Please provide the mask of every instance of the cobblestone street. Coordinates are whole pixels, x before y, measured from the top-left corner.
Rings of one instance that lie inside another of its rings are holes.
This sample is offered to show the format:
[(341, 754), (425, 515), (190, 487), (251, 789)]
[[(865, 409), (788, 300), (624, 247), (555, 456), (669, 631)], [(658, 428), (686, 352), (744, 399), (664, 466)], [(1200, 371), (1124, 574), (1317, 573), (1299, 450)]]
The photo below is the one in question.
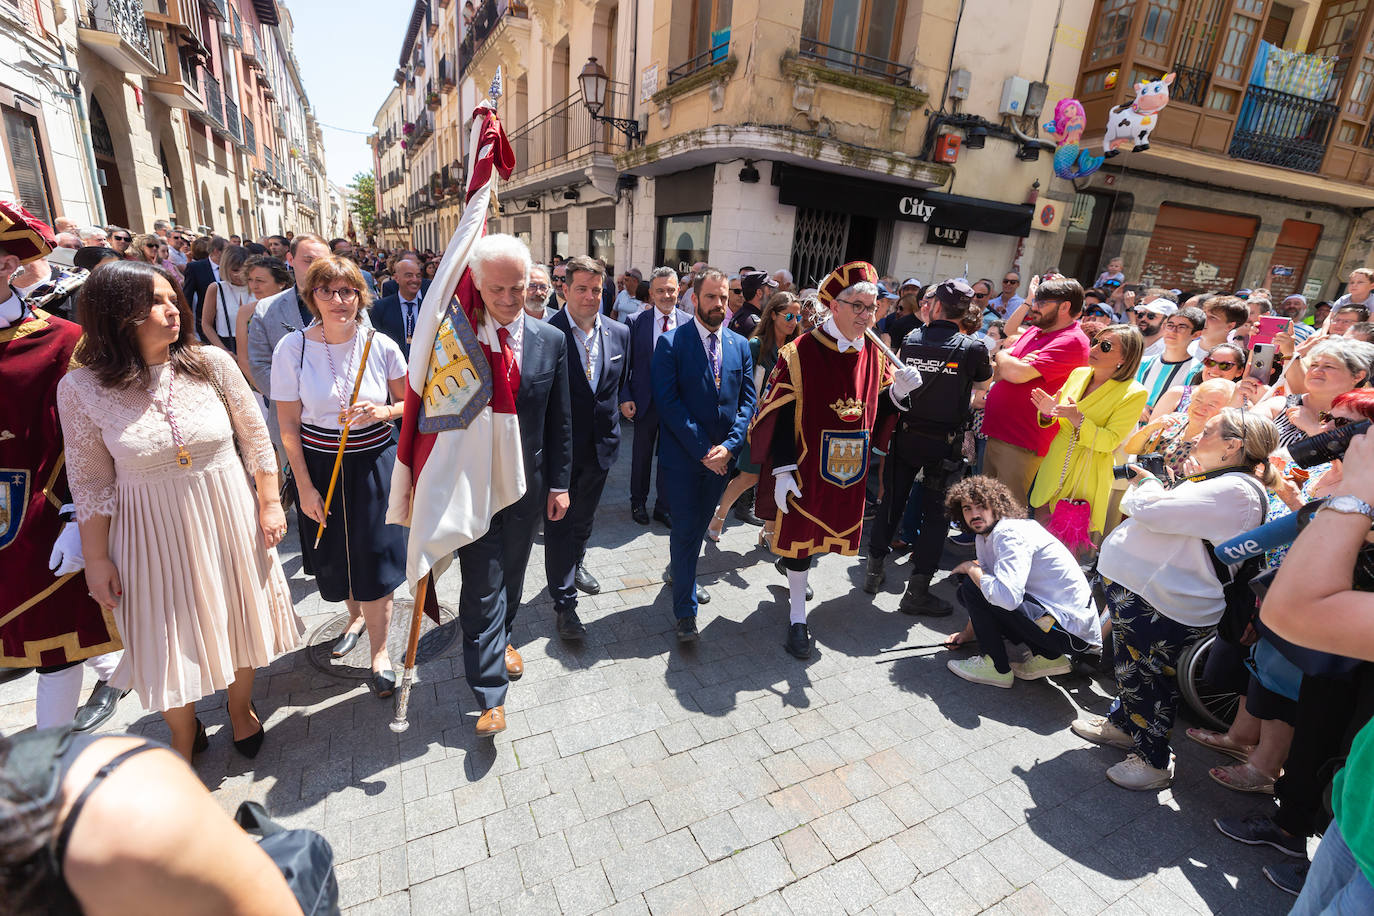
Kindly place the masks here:
[[(1072, 676), (996, 690), (959, 681), (945, 669), (945, 651), (889, 651), (936, 641), (963, 623), (962, 612), (932, 628), (895, 612), (906, 563), (895, 566), (875, 606), (858, 588), (859, 562), (830, 556), (818, 565), (810, 621), (818, 652), (806, 665), (784, 654), (786, 584), (764, 554), (752, 547), (757, 530), (731, 522), (719, 546), (707, 544), (701, 570), (713, 600), (701, 610), (702, 642), (694, 651), (678, 649), (663, 573), (669, 543), (662, 525), (640, 528), (628, 516), (628, 436), (606, 492), (587, 564), (604, 593), (580, 602), (590, 639), (578, 649), (555, 639), (537, 543), (516, 632), (527, 670), (508, 697), (509, 729), (493, 742), (473, 737), (476, 709), (463, 675), (459, 640), (421, 668), (406, 734), (387, 729), (394, 704), (373, 698), (362, 683), (321, 673), (298, 651), (259, 674), (255, 694), (269, 732), (262, 753), (251, 763), (233, 752), (222, 694), (200, 706), (212, 742), (195, 767), (227, 811), (254, 798), (287, 825), (320, 829), (334, 846), (343, 907), (348, 914), (565, 913), (727, 913), (1073, 914), (1284, 913), (1292, 902), (1260, 874), (1279, 854), (1234, 843), (1215, 831), (1212, 817), (1247, 813), (1268, 803), (1223, 790), (1205, 772), (1223, 760), (1177, 734), (1178, 778), (1173, 790), (1155, 794), (1121, 791), (1103, 775), (1120, 753), (1088, 745), (1067, 729), (1079, 708), (1104, 712), (1106, 684)], [(301, 570), (294, 532), (285, 564), (310, 633), (342, 610), (321, 602)], [(33, 676), (0, 686), (0, 729), (13, 732), (33, 722)], [(106, 728), (167, 737), (160, 716), (141, 714), (131, 696)], [(456, 612), (459, 581), (455, 567), (440, 582), (441, 601)]]

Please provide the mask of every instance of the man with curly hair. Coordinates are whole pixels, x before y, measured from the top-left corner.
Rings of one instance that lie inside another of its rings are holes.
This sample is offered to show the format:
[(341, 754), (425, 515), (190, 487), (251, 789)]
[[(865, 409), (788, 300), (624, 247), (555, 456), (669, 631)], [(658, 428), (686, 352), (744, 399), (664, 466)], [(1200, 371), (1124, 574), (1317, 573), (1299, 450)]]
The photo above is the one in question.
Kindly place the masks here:
[[(963, 480), (947, 491), (946, 514), (966, 532), (975, 535), (976, 559), (960, 564), (953, 573), (966, 575), (956, 593), (967, 612), (982, 655), (964, 660), (950, 660), (946, 665), (955, 675), (972, 682), (1010, 689), (1016, 678), (1027, 680), (1068, 673), (1071, 669), (1067, 654), (1101, 646), (1101, 636), (1086, 577), (1068, 549), (1037, 522), (1025, 518), (1025, 511), (1005, 484), (989, 477), (977, 476)], [(1010, 662), (1006, 641), (1029, 650), (1019, 661)]]

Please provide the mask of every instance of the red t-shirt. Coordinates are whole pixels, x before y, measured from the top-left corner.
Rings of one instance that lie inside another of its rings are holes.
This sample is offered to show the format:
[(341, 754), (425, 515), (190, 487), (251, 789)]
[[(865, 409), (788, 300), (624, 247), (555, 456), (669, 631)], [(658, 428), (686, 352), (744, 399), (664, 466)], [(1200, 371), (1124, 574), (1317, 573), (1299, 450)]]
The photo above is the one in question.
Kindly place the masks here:
[(1088, 364), (1089, 340), (1076, 321), (1056, 332), (1046, 332), (1034, 327), (1025, 331), (1010, 351), (1010, 355), (1028, 361), (1041, 375), (1029, 382), (1015, 383), (1003, 378), (993, 384), (987, 396), (982, 430), (986, 436), (1029, 449), (1043, 458), (1058, 430), (1058, 423), (1042, 428), (1037, 421), (1037, 412), (1031, 397), (1032, 390), (1040, 388), (1051, 394), (1057, 393), (1073, 370)]

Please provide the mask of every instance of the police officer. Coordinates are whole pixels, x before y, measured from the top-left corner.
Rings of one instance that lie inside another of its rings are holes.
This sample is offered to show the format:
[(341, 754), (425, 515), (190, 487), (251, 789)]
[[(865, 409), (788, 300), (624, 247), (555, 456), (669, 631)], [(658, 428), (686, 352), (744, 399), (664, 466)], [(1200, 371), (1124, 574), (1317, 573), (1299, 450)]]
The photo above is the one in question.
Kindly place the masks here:
[(884, 496), (872, 524), (864, 590), (875, 595), (885, 580), (884, 561), (890, 550), (890, 541), (901, 520), (914, 482), (920, 479), (921, 528), (913, 550), (912, 573), (899, 609), (910, 615), (945, 616), (952, 613), (952, 605), (930, 593), (930, 582), (938, 567), (946, 533), (944, 510), (945, 493), (962, 472), (962, 433), (971, 416), (971, 391), (989, 386), (992, 374), (988, 350), (983, 342), (961, 332), (957, 322), (968, 312), (974, 291), (963, 279), (948, 279), (937, 287), (928, 325), (912, 330), (900, 344), (900, 358), (920, 370), (925, 384), (901, 399), (890, 399), (899, 414), (884, 469)]

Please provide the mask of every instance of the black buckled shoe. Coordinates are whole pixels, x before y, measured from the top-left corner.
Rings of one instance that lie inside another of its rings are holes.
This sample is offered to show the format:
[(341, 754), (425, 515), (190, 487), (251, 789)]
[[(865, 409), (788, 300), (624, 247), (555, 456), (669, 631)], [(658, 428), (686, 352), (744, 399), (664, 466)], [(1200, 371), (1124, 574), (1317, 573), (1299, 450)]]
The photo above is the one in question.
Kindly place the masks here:
[(632, 518), (635, 522), (641, 525), (647, 526), (651, 524), (650, 516), (645, 506), (632, 506), (631, 510)]
[(593, 576), (586, 569), (582, 563), (578, 563), (575, 570), (574, 583), (576, 589), (590, 595), (595, 595), (599, 594), (601, 590), (601, 586), (597, 579)]
[(99, 681), (84, 705), (78, 711), (74, 720), (74, 729), (81, 732), (93, 730), (112, 716), (116, 710), (119, 701), (131, 691), (110, 687), (106, 681)]
[(805, 660), (810, 658), (812, 653), (812, 646), (807, 625), (803, 623), (792, 623), (789, 628), (788, 636), (785, 645), (786, 651), (791, 655), (799, 659)]
[(566, 641), (579, 641), (585, 638), (586, 632), (586, 627), (581, 621), (575, 609), (569, 608), (568, 610), (556, 612), (556, 626), (559, 637)]

